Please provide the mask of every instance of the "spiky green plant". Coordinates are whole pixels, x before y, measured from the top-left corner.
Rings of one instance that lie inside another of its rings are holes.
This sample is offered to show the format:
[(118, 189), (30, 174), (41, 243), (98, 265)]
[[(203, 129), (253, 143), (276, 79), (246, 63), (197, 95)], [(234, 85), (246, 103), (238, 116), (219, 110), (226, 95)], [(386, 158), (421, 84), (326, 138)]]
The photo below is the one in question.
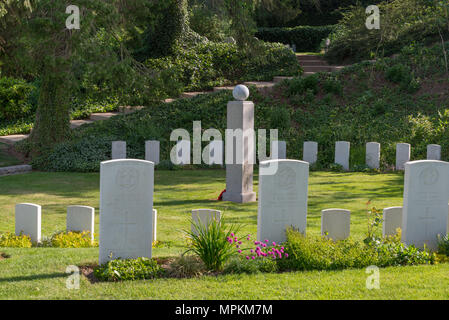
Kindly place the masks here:
[(192, 221), (193, 229), (192, 231), (185, 231), (189, 239), (189, 249), (184, 254), (191, 252), (195, 254), (201, 259), (208, 270), (213, 271), (219, 271), (223, 270), (225, 264), (231, 256), (235, 254), (235, 246), (228, 239), (241, 228), (235, 225), (231, 225), (227, 229), (223, 219), (211, 219), (207, 225), (200, 221), (196, 222)]

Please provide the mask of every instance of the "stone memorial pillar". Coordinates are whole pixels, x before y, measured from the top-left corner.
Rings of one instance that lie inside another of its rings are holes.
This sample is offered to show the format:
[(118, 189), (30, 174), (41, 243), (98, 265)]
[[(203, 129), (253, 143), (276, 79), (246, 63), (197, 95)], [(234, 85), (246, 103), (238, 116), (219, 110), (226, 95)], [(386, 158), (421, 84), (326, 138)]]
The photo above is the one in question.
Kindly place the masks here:
[(255, 161), (255, 145), (254, 122), (254, 104), (250, 101), (245, 101), (249, 95), (249, 91), (247, 86), (239, 85), (234, 88), (233, 95), (236, 101), (230, 101), (227, 106), (227, 125), (225, 146), (226, 150), (226, 191), (223, 195), (223, 200), (239, 203), (243, 203), (256, 201), (256, 194), (253, 190), (253, 165)]

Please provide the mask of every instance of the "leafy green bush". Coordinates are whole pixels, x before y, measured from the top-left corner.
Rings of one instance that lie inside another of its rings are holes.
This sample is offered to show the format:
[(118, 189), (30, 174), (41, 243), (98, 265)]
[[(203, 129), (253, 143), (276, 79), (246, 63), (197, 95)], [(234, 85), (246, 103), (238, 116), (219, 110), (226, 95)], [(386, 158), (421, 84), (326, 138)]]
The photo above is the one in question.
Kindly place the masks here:
[(301, 52), (314, 52), (319, 50), (321, 41), (327, 37), (334, 30), (334, 26), (299, 26), (291, 28), (259, 28), (259, 29), (255, 36), (262, 40), (270, 42), (278, 42), (289, 45), (296, 44), (296, 51)]
[(318, 92), (318, 87), (319, 79), (317, 75), (311, 75), (303, 78), (299, 77), (296, 77), (290, 81), (286, 83), (287, 88), (286, 92), (288, 96), (299, 95), (306, 93), (309, 89), (314, 95)]
[(136, 259), (118, 259), (112, 260), (94, 269), (94, 274), (97, 279), (103, 281), (112, 281), (135, 280), (139, 280), (159, 278), (163, 275), (163, 270), (156, 260), (141, 257)]
[(192, 252), (202, 260), (207, 270), (214, 271), (221, 271), (230, 257), (235, 254), (233, 245), (228, 240), (232, 233), (238, 229), (234, 226), (230, 226), (227, 230), (222, 219), (218, 220), (212, 219), (209, 224), (205, 225), (199, 220), (198, 222), (192, 222), (193, 227), (197, 232), (185, 231), (189, 238), (189, 248), (186, 252)]
[(440, 33), (445, 39), (449, 34), (447, 11), (447, 3), (427, 0), (396, 0), (383, 2), (379, 6), (381, 13), (381, 29), (368, 30), (365, 25), (367, 16), (365, 12), (366, 6), (360, 4), (351, 7), (345, 12), (336, 29), (330, 36), (331, 43), (329, 49), (326, 53), (325, 58), (332, 63), (338, 63), (347, 61), (351, 62), (391, 55), (400, 52), (401, 48), (414, 42), (429, 44), (441, 41)]
[(190, 91), (208, 89), (231, 82), (254, 80), (272, 80), (273, 76), (278, 75), (297, 75), (301, 73), (301, 69), (294, 54), (283, 46), (279, 44), (274, 44), (259, 42), (257, 46), (257, 55), (251, 54), (237, 49), (236, 44), (207, 42), (199, 44), (191, 48), (178, 47), (176, 53), (172, 55), (159, 58), (151, 58), (145, 61), (146, 67), (165, 73), (171, 74), (171, 78), (178, 81), (177, 89)]
[(272, 273), (278, 271), (277, 260), (269, 259), (262, 257), (258, 257), (253, 260), (247, 259), (242, 256), (231, 258), (229, 262), (225, 266), (223, 272), (225, 274), (239, 274), (244, 273), (248, 274), (265, 273)]
[(15, 119), (22, 118), (30, 114), (32, 110), (32, 105), (29, 100), (29, 97), (34, 88), (32, 85), (23, 80), (6, 77), (0, 77), (0, 120), (11, 120)]
[(362, 268), (374, 265), (380, 267), (406, 265), (429, 264), (435, 263), (435, 255), (428, 252), (420, 250), (411, 245), (407, 247), (398, 240), (391, 239), (381, 240), (367, 244), (349, 239), (335, 242), (324, 237), (308, 236), (307, 237), (296, 231), (289, 229), (287, 232), (287, 241), (285, 244), (286, 250), (290, 253), (287, 259), (279, 260), (278, 264), (281, 270), (335, 270), (349, 268)]
[(438, 242), (438, 253), (443, 254), (447, 256), (449, 256), (449, 235), (444, 235), (446, 236), (439, 237)]
[(29, 248), (32, 246), (32, 242), (30, 237), (25, 235), (21, 235), (17, 236), (15, 234), (7, 232), (8, 233), (0, 234), (0, 247), (12, 247), (25, 248)]
[(67, 232), (58, 232), (54, 234), (48, 239), (44, 241), (41, 245), (44, 246), (60, 248), (80, 248), (97, 247), (99, 243), (91, 241), (91, 236), (89, 232), (75, 232), (71, 231)]

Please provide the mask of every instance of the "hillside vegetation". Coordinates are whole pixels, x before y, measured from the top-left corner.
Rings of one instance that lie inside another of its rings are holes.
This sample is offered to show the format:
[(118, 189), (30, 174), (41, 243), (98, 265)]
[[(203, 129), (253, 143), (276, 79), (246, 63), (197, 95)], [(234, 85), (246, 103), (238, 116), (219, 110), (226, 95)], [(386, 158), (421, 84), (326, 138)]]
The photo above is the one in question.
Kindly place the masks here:
[[(280, 139), (287, 140), (288, 158), (302, 159), (302, 146), (304, 141), (312, 140), (319, 143), (319, 162), (317, 168), (328, 168), (333, 162), (335, 142), (340, 140), (351, 141), (351, 167), (356, 170), (364, 170), (365, 142), (376, 141), (381, 143), (381, 159), (383, 170), (394, 164), (396, 142), (409, 142), (412, 146), (412, 159), (424, 159), (426, 155), (426, 145), (433, 143), (442, 145), (442, 160), (449, 160), (449, 81), (441, 44), (430, 47), (412, 45), (404, 48), (396, 58), (379, 59), (375, 62), (363, 62), (344, 69), (338, 73), (324, 73), (306, 77), (298, 77), (282, 82), (270, 93), (259, 93), (251, 87), (251, 98), (256, 104), (256, 128), (279, 129)], [(144, 158), (144, 140), (157, 139), (161, 141), (161, 159), (169, 159), (169, 152), (174, 143), (169, 141), (171, 130), (183, 127), (192, 133), (192, 121), (201, 120), (203, 129), (218, 128), (223, 134), (226, 123), (226, 103), (232, 99), (231, 92), (220, 92), (200, 96), (193, 99), (179, 100), (169, 104), (156, 104), (130, 115), (119, 116), (107, 121), (92, 124), (78, 130), (70, 141), (57, 145), (55, 149), (34, 162), (36, 167), (46, 170), (69, 171), (94, 171), (99, 169), (99, 162), (110, 158), (110, 142), (114, 140), (126, 140), (128, 144), (128, 158)], [(164, 162), (161, 167), (168, 165)]]

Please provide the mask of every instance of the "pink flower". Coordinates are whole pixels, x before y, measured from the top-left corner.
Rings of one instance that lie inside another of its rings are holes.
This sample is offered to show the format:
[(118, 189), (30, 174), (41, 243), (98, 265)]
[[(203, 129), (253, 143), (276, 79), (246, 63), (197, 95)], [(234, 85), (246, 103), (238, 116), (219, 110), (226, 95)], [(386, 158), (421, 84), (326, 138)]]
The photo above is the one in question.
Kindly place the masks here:
[(242, 243), (243, 242), (239, 241), (238, 244), (241, 245)]
[(268, 245), (264, 244), (263, 243), (263, 247), (266, 247)]
[(255, 258), (255, 256), (252, 256), (251, 259), (254, 260)]
[(289, 254), (288, 256), (288, 253), (285, 253), (284, 257), (285, 255), (285, 258), (288, 258)]
[(249, 260), (249, 256), (246, 256), (246, 259)]
[(273, 246), (276, 246), (276, 244), (277, 243), (273, 242)]
[(251, 249), (250, 252), (253, 253), (254, 251), (255, 250)]
[(233, 237), (234, 237), (234, 233), (231, 233), (230, 236)]
[(238, 253), (241, 254), (242, 252), (242, 250), (238, 250)]
[(255, 241), (254, 244), (255, 245), (257, 245), (261, 243), (259, 241)]
[(268, 243), (270, 241), (267, 239), (265, 239), (265, 242)]

